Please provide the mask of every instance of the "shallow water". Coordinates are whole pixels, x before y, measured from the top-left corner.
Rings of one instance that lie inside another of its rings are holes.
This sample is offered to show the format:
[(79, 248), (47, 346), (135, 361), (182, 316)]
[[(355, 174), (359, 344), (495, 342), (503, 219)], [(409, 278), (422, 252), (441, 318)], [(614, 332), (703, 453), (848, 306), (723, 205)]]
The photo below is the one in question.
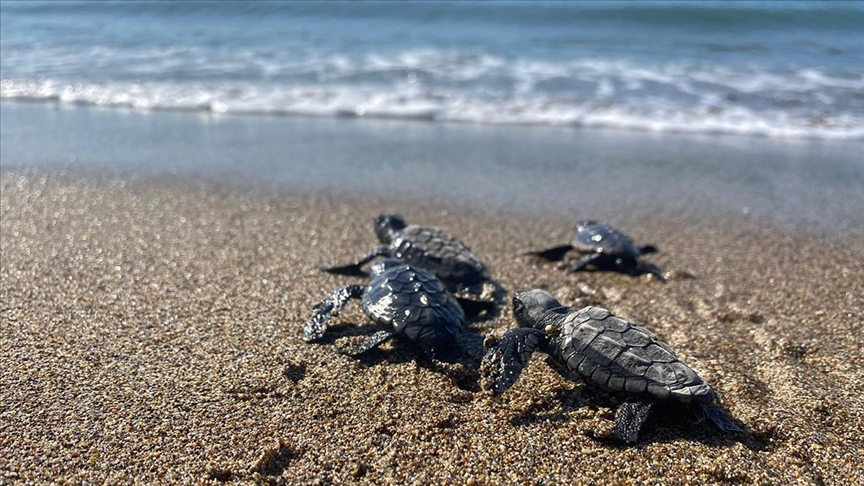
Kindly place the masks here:
[(166, 112), (153, 113), (76, 107), (56, 109), (48, 106), (0, 102), (0, 163), (4, 167), (32, 165), (151, 175), (181, 174), (296, 191), (323, 191), (444, 201), (448, 205), (576, 217), (616, 218), (659, 210), (700, 213), (708, 211), (756, 218), (820, 232), (859, 231), (864, 227), (864, 163), (860, 141), (784, 140), (738, 136), (654, 134), (613, 130), (420, 123), (407, 121), (280, 117), (248, 117)]

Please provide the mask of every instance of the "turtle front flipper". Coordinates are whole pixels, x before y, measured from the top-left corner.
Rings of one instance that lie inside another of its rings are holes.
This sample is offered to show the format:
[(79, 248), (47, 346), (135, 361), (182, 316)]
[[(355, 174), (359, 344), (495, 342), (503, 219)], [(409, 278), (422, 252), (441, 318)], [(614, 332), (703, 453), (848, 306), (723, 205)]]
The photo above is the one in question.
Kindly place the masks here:
[(612, 432), (612, 436), (617, 439), (630, 443), (634, 443), (638, 440), (638, 436), (643, 424), (647, 419), (654, 404), (655, 400), (648, 398), (641, 398), (627, 401), (620, 406), (616, 414), (615, 425)]
[(367, 274), (361, 270), (362, 266), (377, 257), (389, 255), (390, 250), (390, 246), (386, 244), (382, 244), (375, 247), (366, 254), (353, 263), (330, 267), (320, 267), (319, 270), (327, 273), (357, 276), (367, 276)]
[(550, 261), (559, 261), (563, 259), (567, 252), (573, 249), (571, 244), (558, 246), (544, 250), (536, 251), (527, 251), (520, 254), (524, 255), (530, 255)]
[(539, 348), (543, 350), (548, 348), (548, 337), (544, 332), (537, 329), (523, 328), (508, 330), (502, 337), (499, 343), (488, 351), (483, 358), (480, 369), (483, 377), (483, 388), (490, 391), (496, 396), (501, 394), (514, 384), (520, 375), (522, 370), (527, 364), (535, 350)]
[(329, 322), (334, 312), (339, 312), (351, 298), (360, 298), (363, 294), (365, 286), (353, 284), (341, 287), (335, 291), (326, 299), (321, 303), (315, 307), (313, 315), (304, 325), (303, 334), (304, 341), (311, 342), (321, 339), (326, 331)]
[(377, 347), (392, 337), (395, 333), (389, 330), (382, 330), (373, 334), (360, 343), (339, 350), (341, 353), (352, 357), (357, 356)]

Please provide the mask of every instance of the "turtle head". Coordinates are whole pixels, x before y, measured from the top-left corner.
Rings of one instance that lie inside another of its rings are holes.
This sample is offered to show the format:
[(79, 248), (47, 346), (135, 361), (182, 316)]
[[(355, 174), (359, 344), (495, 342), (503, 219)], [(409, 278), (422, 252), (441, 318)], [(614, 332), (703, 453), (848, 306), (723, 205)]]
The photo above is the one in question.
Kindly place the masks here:
[(392, 241), (396, 233), (406, 227), (405, 221), (401, 215), (397, 214), (380, 214), (375, 221), (375, 232), (377, 236), (382, 243), (388, 243)]
[(589, 229), (596, 226), (600, 224), (598, 221), (594, 220), (580, 220), (576, 222), (577, 230), (580, 229)]
[(563, 306), (550, 293), (544, 290), (536, 289), (528, 291), (516, 292), (512, 300), (514, 316), (521, 327), (531, 327), (543, 330), (546, 324), (543, 317), (548, 311)]
[(377, 260), (371, 264), (370, 269), (372, 275), (377, 276), (381, 274), (388, 269), (405, 264), (402, 261), (390, 258), (385, 259)]

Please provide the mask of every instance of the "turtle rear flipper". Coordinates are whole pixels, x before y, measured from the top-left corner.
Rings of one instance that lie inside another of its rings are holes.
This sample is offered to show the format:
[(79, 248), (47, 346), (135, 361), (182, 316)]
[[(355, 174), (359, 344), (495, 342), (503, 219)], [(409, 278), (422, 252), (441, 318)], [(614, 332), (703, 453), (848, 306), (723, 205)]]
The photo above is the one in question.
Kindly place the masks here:
[(319, 270), (328, 273), (355, 276), (368, 277), (368, 273), (362, 271), (361, 267), (378, 256), (385, 256), (389, 255), (390, 246), (386, 244), (382, 244), (373, 248), (366, 254), (353, 263), (329, 267), (320, 267)]
[(649, 398), (642, 398), (627, 401), (620, 406), (616, 414), (615, 425), (611, 435), (618, 439), (630, 443), (634, 443), (638, 440), (638, 436), (642, 426), (649, 416), (650, 412), (656, 401)]
[(724, 408), (714, 403), (698, 403), (697, 414), (702, 418), (706, 418), (712, 422), (721, 432), (728, 433), (740, 433), (744, 432), (744, 428), (730, 418), (728, 414)]
[(481, 373), (484, 377), (483, 387), (497, 396), (501, 394), (514, 384), (520, 375), (522, 370), (527, 364), (535, 350), (539, 348), (542, 350), (548, 348), (548, 337), (544, 332), (537, 329), (519, 328), (507, 331), (496, 346), (486, 353), (481, 364)]
[(573, 249), (572, 245), (568, 244), (543, 250), (535, 251), (528, 251), (521, 253), (522, 255), (533, 256), (551, 261), (561, 261), (569, 251)]
[(329, 322), (334, 312), (339, 312), (347, 303), (352, 298), (358, 298), (362, 297), (365, 287), (361, 285), (354, 284), (341, 287), (333, 292), (330, 296), (321, 303), (315, 307), (313, 315), (304, 325), (303, 334), (304, 341), (308, 342), (312, 342), (321, 338), (326, 331)]
[(357, 356), (379, 346), (392, 337), (395, 333), (390, 330), (381, 330), (368, 337), (363, 341), (352, 346), (339, 350), (341, 353), (352, 357)]

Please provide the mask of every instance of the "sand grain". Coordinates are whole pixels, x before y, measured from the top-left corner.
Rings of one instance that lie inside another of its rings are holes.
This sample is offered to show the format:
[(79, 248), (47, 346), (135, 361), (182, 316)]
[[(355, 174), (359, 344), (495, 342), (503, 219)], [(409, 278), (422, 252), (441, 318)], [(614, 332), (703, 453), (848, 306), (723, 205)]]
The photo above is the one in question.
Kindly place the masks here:
[[(394, 202), (295, 194), (263, 193), (187, 181), (99, 178), (45, 171), (4, 169), (0, 180), (2, 216), (0, 290), (0, 482), (193, 483), (247, 482), (320, 483), (363, 481), (399, 484), (452, 483), (680, 483), (861, 484), (864, 425), (864, 341), (864, 245), (858, 237), (801, 235), (749, 219), (666, 214), (621, 215), (608, 219), (641, 241), (656, 243), (662, 251), (650, 259), (668, 270), (694, 273), (697, 279), (673, 279), (668, 285), (614, 274), (565, 274), (548, 265), (513, 256), (520, 250), (568, 240), (570, 222), (404, 202), (397, 207), (411, 221), (439, 225), (469, 244), (510, 291), (543, 286), (574, 307), (596, 303), (646, 325), (664, 339), (719, 392), (730, 411), (752, 431), (739, 441), (666, 413), (652, 417), (637, 447), (614, 447), (592, 440), (585, 432), (609, 427), (616, 403), (555, 374), (540, 358), (531, 363), (516, 386), (497, 402), (477, 390), (471, 372), (458, 365), (436, 367), (416, 360), (411, 348), (397, 341), (359, 360), (337, 354), (335, 343), (369, 329), (358, 305), (344, 310), (325, 345), (306, 345), (299, 332), (314, 303), (348, 279), (320, 274), (315, 267), (357, 257), (374, 243), (370, 220)], [(485, 333), (498, 335), (515, 324), (507, 310), (496, 323), (477, 324), (463, 340), (475, 356)]]

